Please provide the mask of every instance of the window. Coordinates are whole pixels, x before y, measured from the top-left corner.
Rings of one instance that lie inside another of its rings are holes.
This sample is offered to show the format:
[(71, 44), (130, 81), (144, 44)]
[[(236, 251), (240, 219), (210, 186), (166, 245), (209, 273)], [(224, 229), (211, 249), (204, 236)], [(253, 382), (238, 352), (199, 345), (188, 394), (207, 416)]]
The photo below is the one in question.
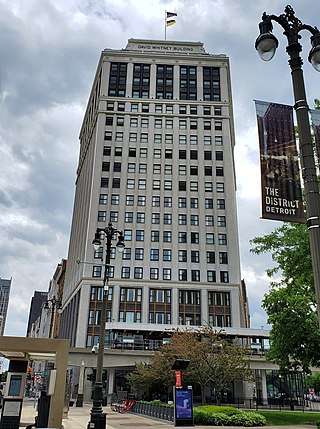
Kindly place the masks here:
[(190, 191), (198, 191), (198, 182), (192, 181), (190, 181)]
[(140, 148), (139, 154), (140, 158), (147, 158), (147, 148)]
[(130, 260), (131, 258), (131, 248), (125, 247), (123, 250), (122, 255), (122, 259), (125, 260)]
[(206, 215), (205, 218), (205, 225), (208, 226), (214, 226), (214, 217), (211, 215)]
[(179, 175), (186, 175), (186, 165), (179, 165)]
[(218, 216), (217, 219), (217, 223), (218, 227), (226, 227), (226, 217), (224, 216)]
[(172, 214), (165, 213), (163, 217), (163, 223), (166, 224), (171, 224), (172, 222)]
[(156, 174), (161, 174), (161, 164), (153, 164), (153, 173)]
[(113, 178), (112, 185), (113, 188), (120, 188), (120, 178)]
[(227, 252), (219, 252), (219, 263), (222, 264), (228, 264), (228, 256)]
[(208, 209), (213, 209), (213, 199), (209, 198), (206, 198), (205, 201), (205, 208)]
[(162, 105), (156, 104), (155, 107), (155, 112), (158, 113), (162, 113), (163, 109), (162, 110)]
[(218, 146), (222, 146), (223, 144), (223, 137), (221, 136), (215, 136), (215, 145)]
[(211, 145), (211, 136), (204, 136), (204, 145)]
[(163, 280), (171, 280), (171, 269), (169, 268), (163, 268)]
[(159, 249), (151, 249), (150, 252), (150, 260), (153, 261), (158, 261), (159, 259)]
[(142, 189), (145, 190), (146, 188), (146, 179), (139, 179), (138, 182), (138, 189)]
[(152, 199), (152, 206), (155, 207), (160, 207), (160, 196), (153, 196)]
[[(109, 170), (110, 172), (110, 162), (102, 162), (102, 171), (108, 172)], [(121, 166), (121, 163), (120, 164)]]
[(121, 274), (121, 278), (130, 278), (130, 267), (122, 267)]
[(205, 176), (212, 176), (212, 167), (210, 166), (205, 166), (204, 168), (204, 172)]
[(211, 251), (207, 251), (206, 253), (207, 259), (207, 263), (214, 264), (215, 262), (215, 252)]
[(214, 233), (206, 233), (206, 244), (214, 244)]
[(147, 164), (141, 163), (139, 165), (139, 173), (142, 174), (146, 174), (147, 172)]
[(154, 149), (154, 158), (156, 159), (160, 159), (161, 157), (161, 149)]
[(149, 124), (149, 119), (147, 118), (141, 118), (141, 127), (144, 128), (148, 128)]
[(179, 159), (186, 159), (186, 150), (179, 150)]
[(223, 199), (217, 199), (217, 209), (225, 209), (225, 200)]
[(160, 134), (155, 134), (154, 137), (154, 143), (157, 144), (161, 144), (162, 140), (162, 135)]
[(153, 180), (153, 190), (160, 190), (161, 185), (161, 181), (159, 180)]
[(141, 133), (140, 138), (141, 143), (147, 143), (148, 141), (148, 134), (146, 133)]
[(112, 102), (108, 102), (107, 105), (107, 110), (109, 111), (113, 111), (114, 109), (114, 103)]
[(133, 127), (138, 127), (138, 118), (130, 118), (130, 126)]
[(107, 178), (101, 178), (101, 182), (100, 186), (103, 188), (107, 188), (109, 183), (109, 179)]
[(138, 212), (137, 215), (137, 223), (145, 223), (145, 213), (143, 212)]
[(155, 119), (155, 128), (162, 128), (162, 119)]
[(187, 201), (186, 197), (179, 197), (178, 202), (179, 209), (180, 208), (186, 208), (187, 206)]
[(199, 233), (197, 232), (191, 232), (191, 243), (195, 244), (199, 244)]
[(134, 278), (137, 279), (142, 279), (143, 277), (143, 267), (135, 267), (134, 270)]
[(216, 156), (216, 160), (219, 161), (223, 161), (223, 151), (216, 151), (215, 156)]
[(119, 142), (122, 142), (123, 140), (123, 132), (116, 132), (116, 136), (115, 140)]
[(128, 155), (130, 157), (136, 157), (136, 148), (129, 148)]
[(216, 185), (216, 189), (218, 193), (223, 193), (224, 191), (224, 183), (220, 182), (217, 182)]
[(222, 129), (222, 121), (216, 121), (214, 122), (215, 126), (215, 130), (219, 130), (220, 132)]
[(179, 250), (178, 254), (178, 258), (179, 262), (187, 262), (187, 251), (185, 250)]
[(193, 208), (198, 208), (198, 198), (190, 198), (190, 207)]
[(151, 233), (151, 242), (159, 242), (159, 231), (152, 230)]
[(196, 150), (190, 150), (190, 159), (197, 160), (198, 158), (198, 151)]
[(221, 245), (227, 245), (227, 235), (225, 234), (218, 234), (218, 243)]
[(172, 240), (172, 232), (170, 231), (163, 231), (163, 242), (171, 242)]
[(112, 132), (110, 131), (105, 131), (104, 140), (107, 141), (111, 141), (112, 139)]
[(179, 120), (179, 128), (182, 129), (187, 129), (187, 121), (185, 120)]
[(168, 159), (172, 159), (172, 149), (165, 149), (165, 158)]
[(190, 120), (190, 129), (197, 129), (197, 120)]
[(102, 269), (102, 267), (100, 266), (94, 266), (96, 265), (93, 266), (92, 277), (101, 277)]
[(124, 231), (124, 240), (127, 241), (131, 241), (132, 239), (132, 230), (126, 229)]
[(118, 212), (116, 211), (111, 211), (110, 214), (110, 222), (117, 222), (118, 220)]
[(119, 197), (120, 199), (119, 195), (115, 194), (112, 194), (111, 197), (111, 204), (114, 205), (118, 205), (119, 203)]
[(102, 246), (98, 248), (100, 249), (94, 251), (94, 259), (99, 259), (103, 260), (103, 247)]
[(187, 215), (185, 214), (179, 214), (178, 219), (179, 226), (180, 225), (186, 225), (187, 223)]
[(199, 255), (199, 251), (192, 250), (191, 253), (191, 262), (195, 263), (199, 263), (200, 256)]
[(138, 200), (137, 205), (140, 206), (145, 206), (146, 204), (146, 197), (144, 196), (139, 195), (138, 198)]
[(115, 156), (122, 156), (122, 147), (115, 147)]
[(228, 271), (221, 271), (220, 274), (220, 282), (223, 283), (229, 283), (229, 276)]
[(187, 281), (187, 270), (185, 269), (179, 269), (178, 274), (178, 280), (181, 281)]
[(137, 230), (136, 233), (136, 241), (144, 241), (144, 230)]
[(185, 232), (178, 232), (178, 242), (181, 243), (187, 243), (187, 233)]
[(138, 246), (135, 250), (134, 254), (134, 258), (136, 261), (140, 261), (143, 260), (143, 249), (142, 249), (139, 247)]
[(210, 282), (216, 282), (216, 272), (213, 270), (207, 270), (207, 281)]
[(172, 197), (164, 197), (164, 207), (172, 207)]
[(193, 225), (199, 225), (199, 219), (198, 215), (191, 215), (190, 218), (190, 224)]
[(123, 126), (124, 124), (124, 117), (119, 117), (118, 115), (117, 120), (117, 126)]
[(172, 129), (173, 127), (173, 119), (166, 119), (165, 126), (167, 129)]
[(211, 121), (209, 120), (204, 120), (204, 130), (211, 130)]
[(200, 280), (200, 270), (191, 270), (191, 279), (192, 281), (196, 281), (199, 282)]
[(187, 113), (187, 109), (186, 106), (182, 105), (180, 106), (179, 107), (179, 114), (185, 114)]
[(163, 249), (163, 261), (171, 261), (171, 249)]
[(204, 159), (207, 160), (212, 160), (212, 152), (210, 151), (204, 151)]
[(151, 220), (152, 224), (159, 224), (160, 222), (160, 214), (158, 213), (152, 213), (152, 217)]
[(197, 135), (191, 135), (190, 138), (190, 144), (192, 145), (196, 145), (198, 144), (198, 140)]
[(186, 143), (186, 135), (179, 135), (179, 144), (185, 145)]
[(216, 176), (220, 176), (218, 177), (224, 176), (224, 171), (223, 167), (216, 167)]
[(138, 112), (138, 104), (134, 103), (132, 103), (131, 106), (131, 112)]
[(128, 173), (135, 173), (135, 165), (137, 164), (132, 163), (128, 163), (128, 165), (127, 169)]
[(133, 179), (127, 179), (127, 189), (134, 189), (135, 187), (135, 180)]
[(212, 192), (213, 190), (213, 183), (211, 182), (205, 182), (204, 186), (205, 192)]
[(172, 181), (170, 180), (165, 180), (164, 183), (164, 189), (167, 190), (172, 190)]
[(178, 186), (179, 191), (186, 191), (186, 181), (179, 181)]
[(172, 165), (170, 164), (165, 164), (164, 169), (165, 176), (166, 175), (172, 175)]
[(134, 196), (132, 195), (126, 195), (126, 205), (129, 206), (133, 206), (134, 204)]
[(190, 175), (198, 175), (198, 167), (196, 166), (190, 166)]
[(99, 199), (99, 204), (104, 205), (108, 204), (107, 203), (108, 198), (107, 194), (100, 194)]
[(110, 156), (111, 154), (111, 147), (107, 146), (104, 146), (103, 153), (104, 156)]
[(214, 107), (214, 115), (221, 116), (222, 114), (222, 108), (220, 107)]
[(159, 269), (157, 268), (150, 268), (150, 279), (158, 280), (159, 278)]

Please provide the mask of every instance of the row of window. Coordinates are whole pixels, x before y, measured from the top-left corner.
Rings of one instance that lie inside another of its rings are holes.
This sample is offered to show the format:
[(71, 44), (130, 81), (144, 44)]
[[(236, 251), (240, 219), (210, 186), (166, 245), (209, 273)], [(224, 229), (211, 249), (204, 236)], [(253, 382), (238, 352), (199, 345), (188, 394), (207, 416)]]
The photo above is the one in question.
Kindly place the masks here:
[[(138, 142), (144, 143), (148, 143), (149, 139), (149, 133), (139, 133), (133, 132), (125, 133), (121, 131), (118, 131), (114, 133), (111, 131), (105, 131), (104, 138), (105, 141), (109, 141), (113, 140), (117, 142), (123, 142), (124, 140), (135, 143)], [(155, 134), (152, 136), (154, 144), (161, 144), (163, 141), (166, 144), (173, 144), (174, 138), (174, 134), (165, 134), (163, 137), (162, 134)], [(198, 135), (191, 135), (188, 137), (188, 141), (190, 145), (198, 145), (199, 137)], [(201, 138), (204, 145), (212, 145), (212, 135), (206, 135)], [(178, 139), (180, 145), (186, 145), (187, 143), (187, 135), (179, 135), (179, 141)], [(215, 136), (215, 143), (218, 147), (222, 145), (222, 136)]]
[[(126, 189), (134, 189), (147, 190), (147, 179), (137, 179), (137, 187), (135, 179), (127, 179), (126, 185)], [(187, 191), (187, 184), (190, 191), (199, 191), (199, 181), (178, 181), (178, 191)], [(203, 188), (205, 192), (213, 192), (214, 186), (214, 182), (205, 182), (200, 184)], [(119, 189), (121, 186), (121, 177), (117, 178), (112, 179), (111, 187), (114, 189)], [(172, 190), (174, 181), (170, 180), (163, 180), (163, 189), (168, 190)], [(152, 190), (161, 190), (161, 180), (152, 180)], [(109, 178), (101, 177), (100, 188), (109, 188)], [(224, 175), (223, 167), (216, 167), (216, 176), (220, 177)], [(220, 192), (224, 192), (224, 185), (220, 183), (219, 186)]]
[[(154, 118), (153, 122), (150, 118), (142, 117), (141, 118), (135, 117), (127, 117), (130, 127), (137, 128), (139, 124), (141, 128), (152, 128), (152, 126), (157, 129), (161, 129), (163, 128), (170, 129), (174, 128), (174, 118)], [(205, 130), (209, 130), (213, 129), (217, 131), (222, 131), (222, 120), (213, 120), (209, 119), (205, 120), (191, 119), (187, 121), (186, 119), (179, 119), (179, 129), (188, 130), (186, 129), (197, 130), (198, 128), (198, 123)], [(126, 120), (124, 116), (106, 116), (105, 124), (108, 126), (113, 126), (114, 124), (119, 127), (123, 127), (125, 124), (125, 120)]]
[[(165, 249), (161, 250), (157, 248), (152, 248), (150, 250), (150, 254), (149, 261), (160, 261), (162, 253), (162, 261), (172, 261), (172, 249)], [(126, 247), (122, 253), (122, 260), (130, 260), (134, 257), (135, 260), (144, 260), (144, 248), (137, 248), (133, 249)], [(190, 250), (189, 253), (190, 261), (193, 263), (200, 263), (200, 252), (197, 250)], [(206, 262), (209, 264), (215, 264), (216, 260), (215, 251), (206, 251)], [(188, 250), (178, 250), (178, 262), (188, 262)], [(219, 264), (228, 264), (228, 253), (224, 251), (218, 253), (219, 257), (218, 258)], [(94, 258), (102, 260), (103, 258), (103, 246), (94, 252)], [(116, 248), (112, 246), (110, 258), (115, 260)]]
[[(184, 269), (179, 269), (177, 275), (178, 273), (178, 281), (187, 281), (189, 280), (199, 282), (205, 280), (201, 279), (200, 270), (190, 270), (189, 279), (188, 276), (188, 270)], [(149, 268), (149, 279), (154, 280), (160, 280), (159, 273), (160, 272), (159, 268)], [(206, 282), (217, 282), (216, 274), (216, 270), (207, 270), (206, 275)], [(172, 280), (172, 272), (171, 268), (162, 268), (162, 280)], [(143, 272), (143, 267), (134, 267), (134, 271), (133, 276), (134, 279), (144, 279)], [(98, 265), (97, 266), (93, 265), (92, 277), (98, 278), (102, 276), (102, 266)], [(131, 279), (131, 274), (130, 267), (122, 267), (121, 272), (121, 278), (126, 279)], [(220, 271), (220, 283), (229, 283), (229, 271)], [(108, 278), (114, 278), (114, 267), (109, 265), (108, 274)]]
[(222, 108), (218, 106), (188, 105), (156, 104), (138, 103), (126, 102), (128, 103), (118, 102), (113, 102), (107, 101), (107, 111), (116, 111), (125, 112), (123, 111), (142, 113), (160, 113), (186, 115), (207, 115), (222, 116)]
[[(187, 214), (178, 214), (178, 225), (199, 225), (199, 214), (193, 214), (189, 215), (189, 222), (188, 224)], [(97, 218), (98, 222), (105, 222), (108, 220), (113, 223), (119, 220), (118, 212), (112, 210), (110, 213), (109, 219), (107, 219), (107, 211), (98, 211), (98, 216)], [(172, 225), (172, 213), (164, 213), (162, 216), (162, 224), (167, 225)], [(144, 212), (138, 212), (135, 216), (136, 223), (144, 224), (146, 220), (146, 216)], [(134, 212), (124, 212), (124, 223), (133, 223), (134, 219)], [(160, 224), (161, 220), (160, 213), (151, 213), (151, 224)], [(214, 226), (214, 215), (205, 215), (205, 226)], [(225, 199), (217, 199), (217, 209), (225, 209)]]
[[(146, 206), (146, 195), (138, 195), (135, 202), (135, 195), (126, 195), (126, 200), (125, 202), (126, 206)], [(178, 208), (187, 208), (187, 204), (189, 199), (189, 204), (190, 208), (199, 208), (199, 198), (195, 197), (192, 197), (188, 199), (186, 197), (178, 197)], [(205, 198), (203, 203), (204, 209), (213, 209), (214, 205), (214, 198)], [(153, 196), (151, 202), (151, 207), (161, 207), (161, 196)], [(120, 194), (111, 194), (111, 205), (120, 205)], [(172, 207), (173, 201), (172, 197), (163, 197), (163, 207)], [(106, 205), (108, 201), (108, 194), (100, 194), (99, 199), (99, 204)], [(112, 211), (110, 214), (110, 221), (117, 222), (118, 218), (118, 212)], [(218, 226), (225, 226), (225, 216), (218, 216)], [(223, 192), (225, 188), (217, 183), (217, 192)], [(157, 218), (157, 214), (154, 214), (154, 217)], [(130, 218), (131, 214), (128, 214), (129, 219)], [(223, 204), (222, 202), (218, 204)], [(210, 219), (208, 216), (208, 221)]]

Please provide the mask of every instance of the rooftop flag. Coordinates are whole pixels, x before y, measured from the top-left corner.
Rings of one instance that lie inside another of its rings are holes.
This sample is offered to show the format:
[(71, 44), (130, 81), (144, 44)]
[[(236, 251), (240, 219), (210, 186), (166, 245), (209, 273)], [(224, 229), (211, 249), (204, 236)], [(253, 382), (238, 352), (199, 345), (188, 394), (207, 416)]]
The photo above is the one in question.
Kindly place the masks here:
[(173, 17), (178, 15), (175, 13), (170, 12), (166, 12), (166, 17), (168, 18)]
[(167, 12), (166, 10), (165, 15), (165, 41), (166, 39), (166, 28), (175, 24), (176, 22), (176, 20), (175, 19), (171, 19), (177, 16), (177, 13), (171, 12)]

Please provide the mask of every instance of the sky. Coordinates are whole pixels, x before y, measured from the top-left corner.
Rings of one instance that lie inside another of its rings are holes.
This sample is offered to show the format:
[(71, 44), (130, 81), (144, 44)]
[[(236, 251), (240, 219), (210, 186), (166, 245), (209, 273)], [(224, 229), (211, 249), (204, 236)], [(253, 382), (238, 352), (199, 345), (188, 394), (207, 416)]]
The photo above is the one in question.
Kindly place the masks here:
[[(123, 49), (130, 38), (164, 40), (164, 25), (165, 11), (177, 12), (177, 23), (167, 29), (167, 40), (190, 41), (202, 41), (206, 51), (212, 54), (225, 54), (230, 58), (236, 135), (235, 160), (236, 166), (238, 215), (241, 262), (241, 276), (246, 282), (251, 315), (251, 326), (255, 328), (267, 327), (267, 316), (260, 306), (269, 284), (265, 271), (273, 265), (270, 256), (257, 256), (250, 253), (250, 239), (272, 231), (282, 223), (261, 219), (260, 198), (260, 176), (257, 129), (254, 99), (293, 105), (293, 96), (288, 57), (285, 50), (287, 42), (280, 26), (275, 23), (274, 32), (279, 41), (279, 47), (273, 61), (265, 62), (260, 59), (254, 47), (255, 40), (259, 33), (258, 26), (263, 12), (277, 15), (282, 14), (287, 3), (279, 0), (45, 0), (0, 0), (0, 277), (13, 279), (5, 335), (25, 336), (31, 298), (35, 290), (46, 291), (59, 261), (67, 257), (79, 147), (78, 136), (100, 53), (104, 48)], [(319, 90), (320, 74), (315, 71), (307, 59), (310, 48), (310, 33), (303, 31), (302, 38), (305, 81), (309, 105), (313, 108), (313, 100), (320, 97)], [(302, 23), (320, 27), (319, 0), (291, 0), (291, 4)]]

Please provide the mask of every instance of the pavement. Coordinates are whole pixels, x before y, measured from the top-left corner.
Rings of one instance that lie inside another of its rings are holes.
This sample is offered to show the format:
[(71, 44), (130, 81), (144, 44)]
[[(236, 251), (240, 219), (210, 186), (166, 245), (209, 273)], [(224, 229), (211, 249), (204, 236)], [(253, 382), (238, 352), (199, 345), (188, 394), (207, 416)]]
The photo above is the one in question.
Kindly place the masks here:
[[(127, 429), (131, 428), (144, 429), (154, 428), (155, 429), (174, 429), (174, 424), (170, 422), (166, 422), (158, 419), (141, 416), (130, 413), (121, 414), (113, 411), (108, 407), (104, 407), (104, 411), (107, 415), (107, 429)], [(90, 417), (91, 404), (86, 404), (82, 407), (70, 407), (69, 410), (68, 417), (63, 419), (63, 429), (76, 429), (87, 428)], [(20, 427), (25, 429), (27, 425), (34, 423), (34, 418), (37, 413), (34, 401), (25, 398), (23, 404)], [(229, 429), (235, 429), (235, 426), (198, 426), (199, 429), (214, 429), (218, 428)], [(293, 429), (314, 429), (316, 426), (308, 425), (296, 425)], [(292, 426), (269, 426), (270, 429), (292, 429)], [(186, 429), (195, 429), (195, 427), (183, 427)], [(261, 429), (261, 427), (255, 427), (254, 429)]]

